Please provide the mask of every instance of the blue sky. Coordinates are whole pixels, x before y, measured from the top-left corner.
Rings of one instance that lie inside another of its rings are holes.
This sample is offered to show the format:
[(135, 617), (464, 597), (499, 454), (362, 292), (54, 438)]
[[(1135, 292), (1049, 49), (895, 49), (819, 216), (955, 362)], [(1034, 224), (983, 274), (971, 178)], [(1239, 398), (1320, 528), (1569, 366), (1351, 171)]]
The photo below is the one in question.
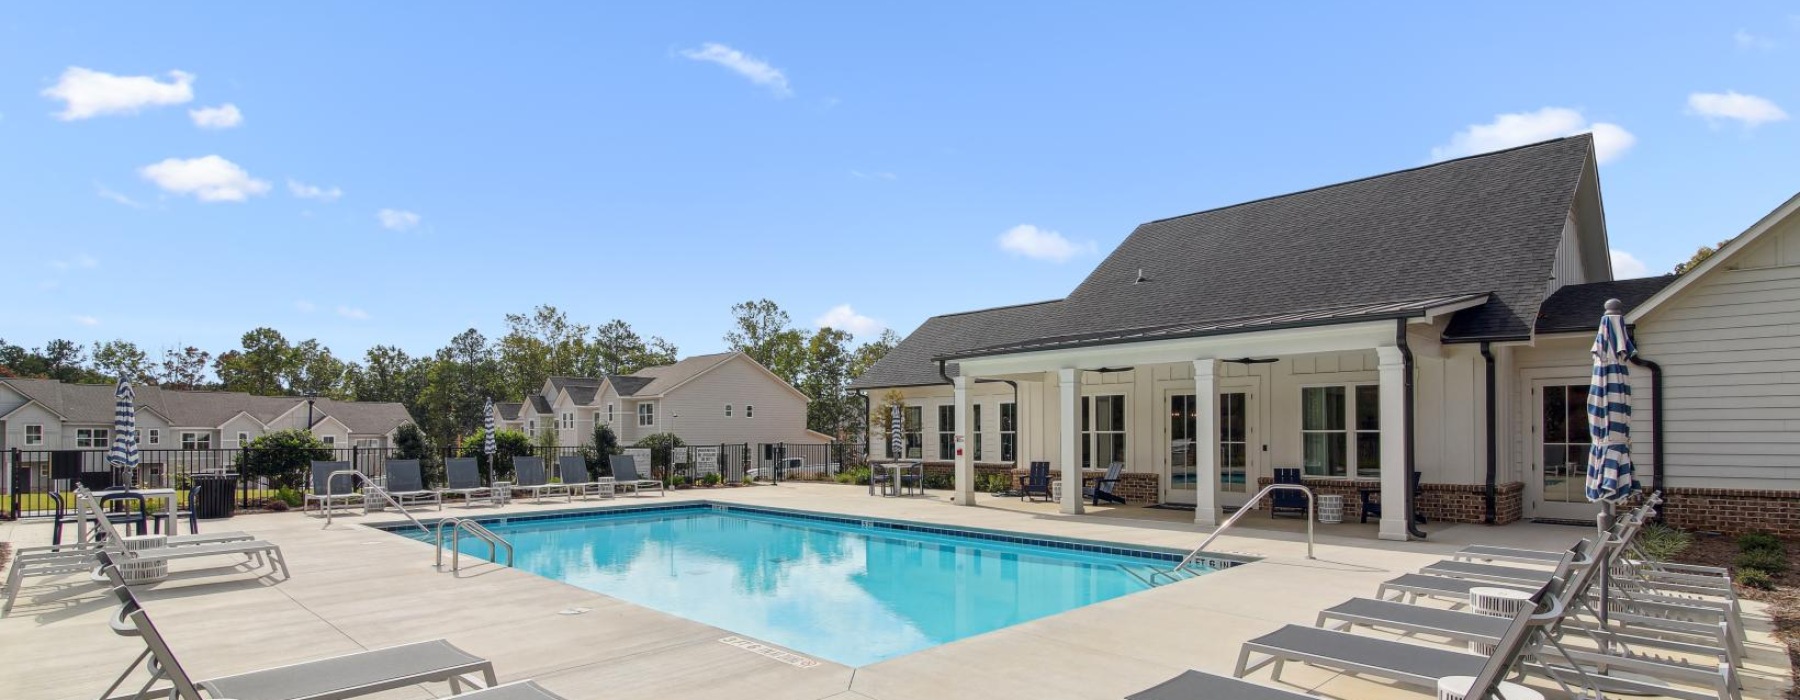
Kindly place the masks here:
[(346, 357), (383, 342), (424, 354), (470, 326), (497, 337), (505, 314), (549, 302), (595, 325), (617, 316), (692, 353), (720, 349), (733, 302), (771, 297), (807, 327), (832, 313), (865, 336), (884, 325), (905, 332), (936, 313), (1063, 296), (1139, 222), (1407, 167), (1458, 154), (1594, 129), (1605, 150), (1601, 173), (1612, 245), (1655, 273), (1742, 229), (1800, 189), (1800, 133), (1789, 113), (1800, 108), (1800, 9), (1785, 3), (1626, 5), (1561, 3), (1199, 6), (1195, 3), (971, 8), (968, 3), (786, 5), (651, 3), (638, 6), (354, 3), (243, 6), (41, 3), (0, 13), (0, 225), (8, 302), (0, 306), (0, 338), (30, 347), (61, 336), (84, 342), (123, 336), (151, 350), (188, 343), (220, 352), (255, 325), (322, 341)]

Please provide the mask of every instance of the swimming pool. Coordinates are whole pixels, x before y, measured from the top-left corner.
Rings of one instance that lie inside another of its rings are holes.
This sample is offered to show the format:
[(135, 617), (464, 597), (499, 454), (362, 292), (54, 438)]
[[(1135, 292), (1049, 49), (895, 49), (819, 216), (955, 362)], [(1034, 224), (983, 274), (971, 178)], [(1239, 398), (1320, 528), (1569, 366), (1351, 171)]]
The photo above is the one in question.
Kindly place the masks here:
[[(1171, 567), (1181, 553), (1077, 541), (1033, 539), (1002, 533), (949, 529), (923, 524), (710, 504), (693, 504), (480, 519), (483, 524), (513, 544), (518, 569), (850, 666), (860, 666), (1146, 589), (1150, 572)], [(486, 544), (464, 538), (463, 554), (486, 557)], [(430, 541), (415, 530), (395, 533)]]

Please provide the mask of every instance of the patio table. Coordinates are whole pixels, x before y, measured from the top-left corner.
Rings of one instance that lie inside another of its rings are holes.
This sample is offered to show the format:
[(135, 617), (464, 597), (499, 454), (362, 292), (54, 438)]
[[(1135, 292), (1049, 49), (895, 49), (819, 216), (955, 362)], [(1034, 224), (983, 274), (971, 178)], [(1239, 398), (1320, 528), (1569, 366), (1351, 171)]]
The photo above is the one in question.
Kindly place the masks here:
[(877, 480), (875, 475), (884, 469), (889, 472), (887, 480), (882, 486), (881, 496), (904, 496), (904, 480), (907, 471), (916, 469), (918, 478), (918, 491), (923, 494), (923, 465), (919, 462), (871, 463), (871, 476), (869, 484), (869, 495), (876, 495)]
[[(177, 509), (176, 490), (171, 488), (134, 489), (122, 488), (112, 488), (92, 492), (95, 501), (99, 502), (109, 495), (128, 494), (138, 494), (147, 500), (162, 500), (162, 508), (156, 513), (152, 514), (151, 518), (161, 518), (166, 521), (168, 533), (173, 534), (175, 525), (174, 516)], [(82, 517), (78, 524), (79, 541), (87, 541), (89, 517)]]

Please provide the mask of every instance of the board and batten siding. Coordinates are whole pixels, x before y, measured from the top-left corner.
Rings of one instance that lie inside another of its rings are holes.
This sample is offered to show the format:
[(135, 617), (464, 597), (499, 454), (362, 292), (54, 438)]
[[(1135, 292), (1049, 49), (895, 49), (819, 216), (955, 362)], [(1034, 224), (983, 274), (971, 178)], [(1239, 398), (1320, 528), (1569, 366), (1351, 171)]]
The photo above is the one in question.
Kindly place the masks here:
[(1553, 293), (1562, 286), (1584, 283), (1588, 281), (1580, 244), (1581, 239), (1574, 215), (1569, 215), (1566, 219), (1553, 265), (1552, 276), (1546, 294)]
[(1664, 367), (1665, 449), (1667, 453), (1667, 485), (1681, 487), (1794, 490), (1800, 481), (1800, 224), (1791, 219), (1648, 314), (1637, 323), (1639, 353)]

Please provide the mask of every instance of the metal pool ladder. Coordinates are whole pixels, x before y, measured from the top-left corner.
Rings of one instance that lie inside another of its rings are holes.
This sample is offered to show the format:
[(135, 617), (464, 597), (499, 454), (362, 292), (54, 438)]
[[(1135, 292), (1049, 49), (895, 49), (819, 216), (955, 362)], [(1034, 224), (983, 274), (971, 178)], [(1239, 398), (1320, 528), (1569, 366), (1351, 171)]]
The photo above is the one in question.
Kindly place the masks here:
[[(355, 469), (333, 471), (327, 477), (325, 506), (323, 510), (325, 514), (325, 527), (330, 527), (334, 510), (331, 506), (332, 489), (338, 476), (348, 476), (362, 484), (366, 499), (368, 493), (376, 494), (403, 515), (423, 532), (429, 534), (431, 530), (418, 520), (401, 504), (387, 492), (385, 488), (377, 484), (365, 474)], [(365, 516), (368, 511), (365, 506)]]
[(464, 531), (489, 544), (489, 560), (498, 563), (497, 550), (503, 548), (506, 555), (505, 565), (509, 567), (513, 565), (514, 548), (508, 541), (489, 530), (475, 520), (455, 517), (438, 521), (435, 536), (436, 549), (435, 568), (441, 569), (445, 529), (447, 526), (451, 528), (452, 574), (460, 569), (460, 537)]
[(1299, 484), (1278, 484), (1269, 485), (1260, 491), (1197, 546), (1174, 567), (1165, 571), (1156, 571), (1147, 578), (1153, 584), (1160, 577), (1166, 577), (1170, 583), (1181, 580), (1178, 575), (1198, 560), (1208, 546), (1229, 529), (1241, 518), (1252, 510), (1248, 505), (1259, 502), (1263, 497), (1276, 490), (1296, 490), (1305, 494), (1308, 502), (1307, 515), (1307, 559), (1314, 559), (1314, 528), (1316, 500), (1311, 490), (1306, 486)]

